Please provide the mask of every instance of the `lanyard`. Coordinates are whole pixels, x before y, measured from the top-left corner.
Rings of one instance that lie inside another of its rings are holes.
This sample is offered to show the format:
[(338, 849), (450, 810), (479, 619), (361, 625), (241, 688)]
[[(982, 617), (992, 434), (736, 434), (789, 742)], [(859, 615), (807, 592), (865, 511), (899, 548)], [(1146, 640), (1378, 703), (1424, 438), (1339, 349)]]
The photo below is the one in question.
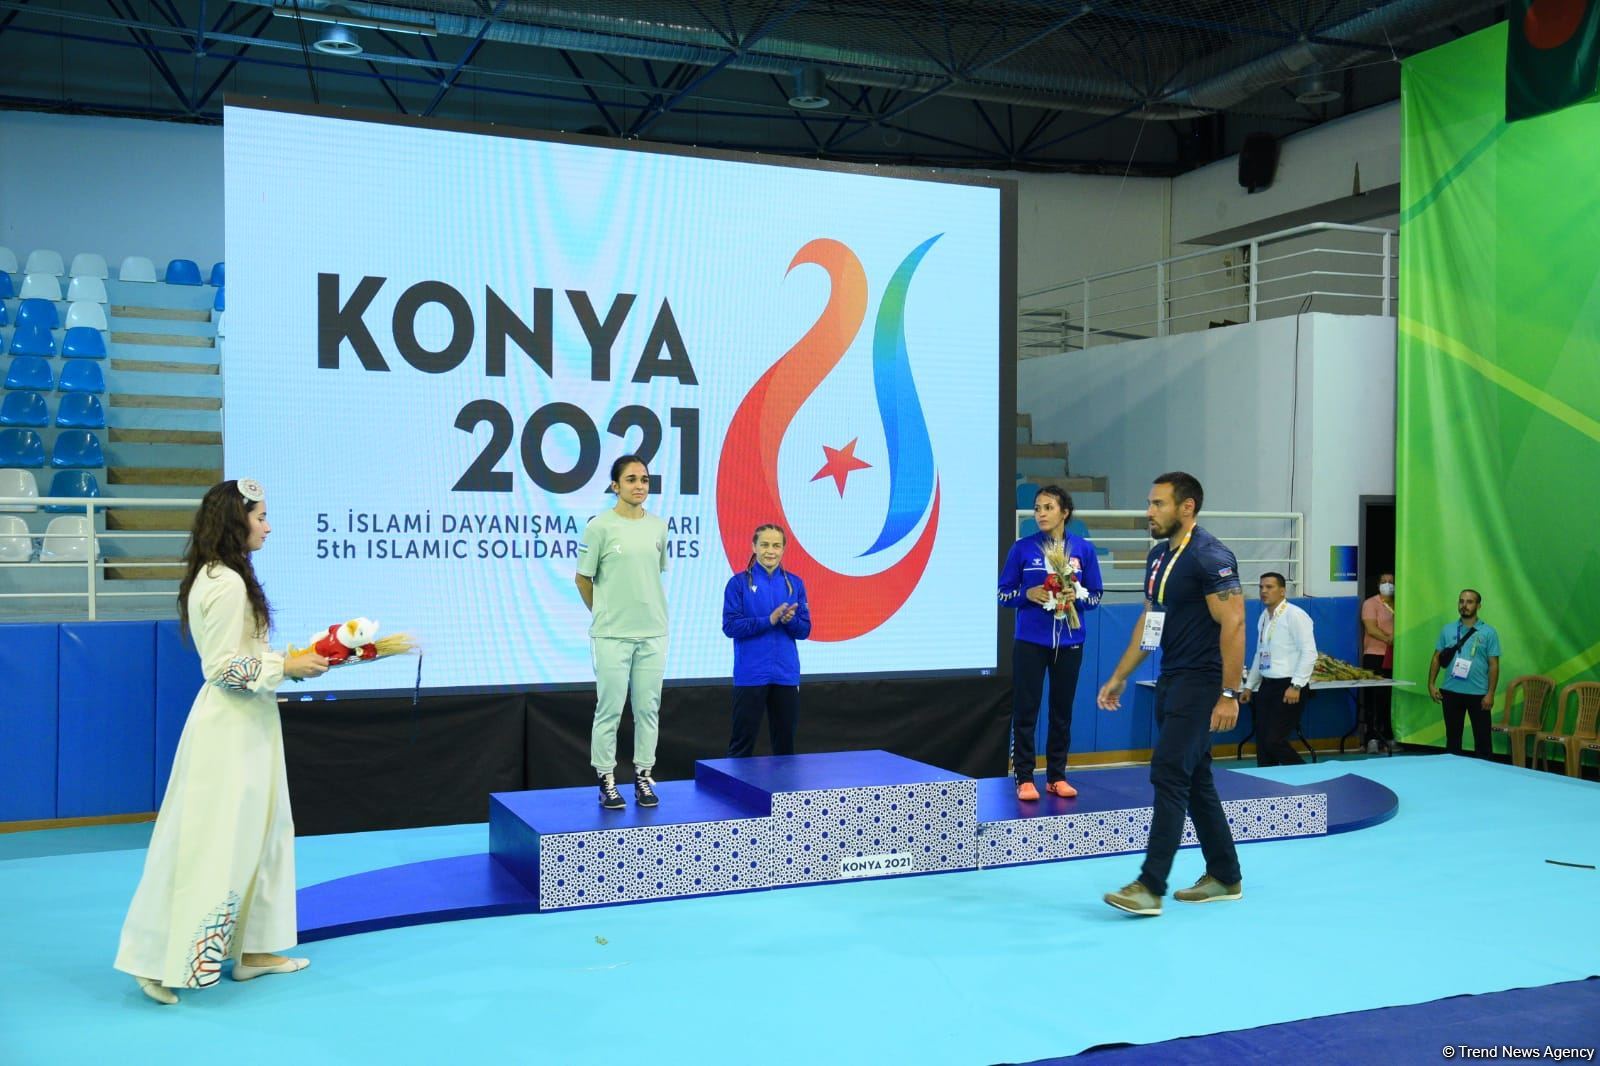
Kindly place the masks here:
[[(1167, 582), (1179, 558), (1188, 545), (1193, 534), (1192, 527), (1178, 548), (1172, 555), (1159, 584), (1156, 600), (1157, 605), (1164, 605), (1164, 595)], [(1164, 554), (1163, 561), (1167, 558)]]
[(1286, 600), (1281, 602), (1275, 610), (1268, 612), (1269, 621), (1264, 635), (1261, 639), (1262, 646), (1270, 647), (1277, 620), (1286, 612), (1288, 604)]

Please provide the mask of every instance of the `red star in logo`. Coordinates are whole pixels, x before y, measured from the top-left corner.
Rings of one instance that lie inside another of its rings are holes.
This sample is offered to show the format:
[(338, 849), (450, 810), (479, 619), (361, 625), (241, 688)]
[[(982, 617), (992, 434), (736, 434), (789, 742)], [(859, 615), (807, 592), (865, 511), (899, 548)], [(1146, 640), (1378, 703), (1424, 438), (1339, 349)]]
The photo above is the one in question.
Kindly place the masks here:
[(859, 469), (869, 468), (870, 464), (854, 456), (854, 450), (859, 438), (855, 438), (839, 450), (823, 445), (826, 461), (822, 468), (812, 477), (812, 482), (830, 476), (834, 479), (840, 496), (842, 497), (849, 472)]

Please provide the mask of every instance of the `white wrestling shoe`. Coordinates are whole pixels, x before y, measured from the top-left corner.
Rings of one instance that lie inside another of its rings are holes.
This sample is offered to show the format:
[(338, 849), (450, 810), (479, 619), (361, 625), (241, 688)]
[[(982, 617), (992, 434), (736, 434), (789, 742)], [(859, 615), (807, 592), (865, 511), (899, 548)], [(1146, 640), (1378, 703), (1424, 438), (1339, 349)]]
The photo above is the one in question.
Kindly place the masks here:
[(175, 991), (162, 985), (157, 980), (144, 977), (136, 977), (135, 980), (142, 991), (146, 996), (163, 1005), (173, 1005), (179, 1003), (179, 998)]
[(309, 958), (286, 958), (283, 962), (270, 966), (251, 966), (236, 961), (233, 966), (232, 975), (234, 981), (247, 981), (263, 975), (290, 973), (296, 972), (309, 966)]

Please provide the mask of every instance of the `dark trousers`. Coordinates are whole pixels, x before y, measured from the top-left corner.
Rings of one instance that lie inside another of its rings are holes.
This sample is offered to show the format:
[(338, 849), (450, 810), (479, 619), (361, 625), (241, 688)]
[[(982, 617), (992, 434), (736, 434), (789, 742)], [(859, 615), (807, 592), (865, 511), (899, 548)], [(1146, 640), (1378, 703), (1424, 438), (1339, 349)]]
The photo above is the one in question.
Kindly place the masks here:
[[(1361, 692), (1361, 707), (1362, 729), (1360, 739), (1363, 746), (1369, 741), (1375, 739), (1387, 744), (1394, 741), (1392, 721), (1392, 689), (1385, 687), (1368, 689)], [(1385, 678), (1393, 678), (1392, 668), (1383, 667), (1384, 655), (1364, 654), (1361, 662), (1365, 669), (1378, 673)]]
[(1017, 639), (1013, 647), (1013, 771), (1019, 780), (1032, 780), (1036, 761), (1035, 735), (1045, 676), (1049, 677), (1049, 687), (1046, 747), (1047, 782), (1065, 780), (1067, 759), (1070, 749), (1072, 707), (1083, 655), (1082, 645), (1053, 648)]
[(759, 735), (763, 718), (768, 720), (773, 755), (794, 755), (799, 711), (799, 686), (769, 685), (734, 686), (732, 731), (727, 753), (728, 758), (752, 756)]
[(1283, 701), (1290, 684), (1291, 678), (1262, 678), (1260, 688), (1252, 697), (1250, 706), (1255, 719), (1257, 766), (1298, 765), (1304, 761), (1293, 746), (1291, 738), (1298, 730), (1305, 694), (1301, 693), (1301, 702), (1291, 705)]
[(1492, 758), (1491, 712), (1482, 707), (1483, 694), (1463, 694), (1441, 689), (1443, 713), (1446, 733), (1446, 749), (1449, 753), (1464, 754), (1462, 745), (1464, 718), (1470, 716), (1475, 747), (1474, 755), (1479, 758)]
[(1146, 854), (1139, 880), (1158, 898), (1166, 893), (1168, 875), (1183, 835), (1186, 813), (1192, 820), (1205, 858), (1207, 874), (1229, 886), (1242, 880), (1233, 839), (1212, 776), (1210, 717), (1221, 692), (1221, 677), (1215, 674), (1161, 676), (1156, 685), (1155, 720), (1160, 731), (1155, 746), (1150, 770), (1155, 800)]

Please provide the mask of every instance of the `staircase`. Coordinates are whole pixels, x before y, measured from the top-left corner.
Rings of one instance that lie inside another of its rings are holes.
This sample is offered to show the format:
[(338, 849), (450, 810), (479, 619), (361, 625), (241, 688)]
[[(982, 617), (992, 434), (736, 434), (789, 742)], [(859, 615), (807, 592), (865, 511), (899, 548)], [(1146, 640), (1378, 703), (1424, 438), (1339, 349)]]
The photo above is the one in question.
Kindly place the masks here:
[[(199, 499), (222, 475), (221, 392), (220, 362), (211, 307), (214, 288), (137, 283), (108, 282), (111, 354), (108, 377), (107, 497)], [(106, 511), (106, 530), (136, 534), (104, 541), (106, 592), (149, 592), (130, 601), (150, 605), (175, 594), (181, 572), (179, 566), (193, 511), (110, 507)]]

